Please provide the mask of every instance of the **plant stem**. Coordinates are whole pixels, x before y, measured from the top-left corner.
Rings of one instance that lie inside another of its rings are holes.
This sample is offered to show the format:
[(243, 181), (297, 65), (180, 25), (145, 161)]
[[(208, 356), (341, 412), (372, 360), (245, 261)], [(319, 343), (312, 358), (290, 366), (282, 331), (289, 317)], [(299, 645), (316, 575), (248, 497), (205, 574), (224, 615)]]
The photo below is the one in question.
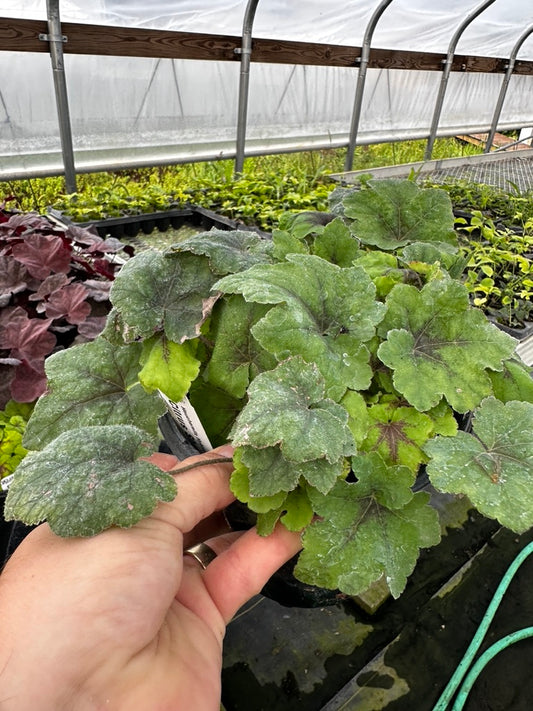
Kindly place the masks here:
[(194, 463), (172, 470), (168, 473), (177, 474), (182, 473), (193, 469), (201, 466), (214, 464), (225, 463), (229, 463), (233, 461), (233, 457), (216, 457), (206, 461), (202, 461)]

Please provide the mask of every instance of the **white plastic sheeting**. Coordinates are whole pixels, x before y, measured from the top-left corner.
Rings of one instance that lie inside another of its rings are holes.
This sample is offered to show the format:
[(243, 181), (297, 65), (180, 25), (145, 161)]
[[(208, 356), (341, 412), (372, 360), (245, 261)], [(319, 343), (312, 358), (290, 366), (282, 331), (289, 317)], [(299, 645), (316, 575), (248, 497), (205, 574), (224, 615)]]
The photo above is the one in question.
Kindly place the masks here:
[[(80, 169), (233, 156), (235, 148), (239, 62), (227, 62), (64, 55), (76, 165)], [(309, 147), (347, 145), (358, 68), (313, 67), (251, 63), (246, 148), (248, 154)], [(61, 172), (59, 132), (49, 58), (46, 54), (0, 52), (0, 176)], [(240, 35), (247, 0), (92, 0), (60, 0), (61, 21), (235, 35)], [(440, 80), (440, 72), (368, 69), (357, 143), (427, 137)], [(361, 46), (366, 26), (379, 0), (259, 0), (252, 34), (257, 37)], [(393, 0), (378, 24), (371, 47), (446, 53), (451, 37), (466, 15), (479, 5), (481, 0)], [(485, 131), (489, 128), (503, 75), (451, 72), (437, 135)], [(497, 0), (466, 29), (455, 50), (460, 54), (507, 57), (521, 33), (533, 23), (533, 0)], [(533, 125), (533, 77), (514, 75), (511, 81), (499, 123), (499, 129)], [(4, 0), (0, 0), (0, 16), (39, 19), (46, 19), (46, 0)], [(521, 47), (518, 59), (533, 60), (533, 34)]]

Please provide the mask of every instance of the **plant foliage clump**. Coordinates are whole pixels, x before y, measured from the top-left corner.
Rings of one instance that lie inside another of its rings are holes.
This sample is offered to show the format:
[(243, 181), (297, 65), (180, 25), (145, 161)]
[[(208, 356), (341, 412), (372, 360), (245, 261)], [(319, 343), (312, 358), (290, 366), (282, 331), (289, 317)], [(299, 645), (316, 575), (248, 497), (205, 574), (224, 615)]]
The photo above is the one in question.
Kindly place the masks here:
[[(177, 401), (188, 394), (214, 446), (229, 440), (236, 447), (231, 487), (236, 496), (257, 514), (258, 533), (266, 536), (279, 524), (303, 533), (303, 549), (295, 573), (302, 580), (356, 595), (381, 578), (398, 597), (415, 565), (420, 550), (440, 541), (440, 524), (427, 492), (413, 489), (420, 466), (425, 464), (434, 485), (441, 491), (467, 496), (479, 510), (519, 532), (533, 526), (533, 505), (525, 492), (533, 476), (533, 384), (525, 367), (514, 354), (516, 341), (488, 321), (481, 311), (471, 306), (467, 287), (454, 277), (462, 271), (450, 200), (441, 190), (418, 188), (413, 182), (369, 181), (361, 191), (335, 190), (328, 215), (309, 213), (285, 216), (269, 241), (249, 232), (210, 231), (173, 246), (163, 253), (137, 254), (117, 275), (111, 290), (112, 311), (102, 334), (92, 343), (77, 346), (47, 359), (48, 391), (37, 403), (23, 442), (33, 452), (21, 463), (6, 504), (7, 515), (34, 523), (46, 518), (61, 535), (89, 535), (110, 525), (127, 526), (173, 494), (171, 477), (154, 467), (134, 468), (144, 443), (157, 442), (157, 417), (164, 409), (157, 390)], [(474, 433), (458, 432), (458, 414), (469, 412), (474, 418)], [(90, 445), (78, 447), (85, 436)]]
[(123, 246), (115, 240), (103, 240), (83, 228), (71, 227), (66, 230), (56, 228), (47, 218), (34, 214), (10, 213), (0, 209), (0, 370), (2, 381), (0, 389), (0, 407), (10, 399), (25, 403), (31, 402), (44, 393), (46, 386), (44, 363), (46, 357), (55, 351), (69, 345), (75, 340), (89, 340), (95, 337), (103, 326), (108, 308), (109, 289), (120, 264), (115, 255)]

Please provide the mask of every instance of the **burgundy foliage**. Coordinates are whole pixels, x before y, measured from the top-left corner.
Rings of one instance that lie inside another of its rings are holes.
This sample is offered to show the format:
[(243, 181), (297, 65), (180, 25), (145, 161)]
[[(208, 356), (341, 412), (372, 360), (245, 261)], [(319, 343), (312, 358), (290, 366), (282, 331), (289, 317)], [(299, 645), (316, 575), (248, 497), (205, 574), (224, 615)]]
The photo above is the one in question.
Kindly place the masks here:
[(0, 208), (0, 381), (0, 410), (10, 398), (20, 402), (32, 402), (46, 390), (44, 362), (48, 355), (73, 343), (95, 338), (104, 326), (106, 314), (110, 307), (108, 298), (111, 283), (122, 261), (112, 256), (123, 249), (123, 245), (116, 239), (104, 240), (83, 228), (73, 226), (64, 230), (38, 214), (11, 213)]

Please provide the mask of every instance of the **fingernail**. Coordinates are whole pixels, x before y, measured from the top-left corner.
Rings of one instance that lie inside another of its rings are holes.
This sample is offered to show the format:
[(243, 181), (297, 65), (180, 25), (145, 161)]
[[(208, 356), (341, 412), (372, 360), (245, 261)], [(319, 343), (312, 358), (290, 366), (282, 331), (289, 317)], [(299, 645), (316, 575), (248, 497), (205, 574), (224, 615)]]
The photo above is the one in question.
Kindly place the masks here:
[(231, 445), (227, 444), (216, 448), (214, 451), (222, 456), (233, 457), (234, 449)]

